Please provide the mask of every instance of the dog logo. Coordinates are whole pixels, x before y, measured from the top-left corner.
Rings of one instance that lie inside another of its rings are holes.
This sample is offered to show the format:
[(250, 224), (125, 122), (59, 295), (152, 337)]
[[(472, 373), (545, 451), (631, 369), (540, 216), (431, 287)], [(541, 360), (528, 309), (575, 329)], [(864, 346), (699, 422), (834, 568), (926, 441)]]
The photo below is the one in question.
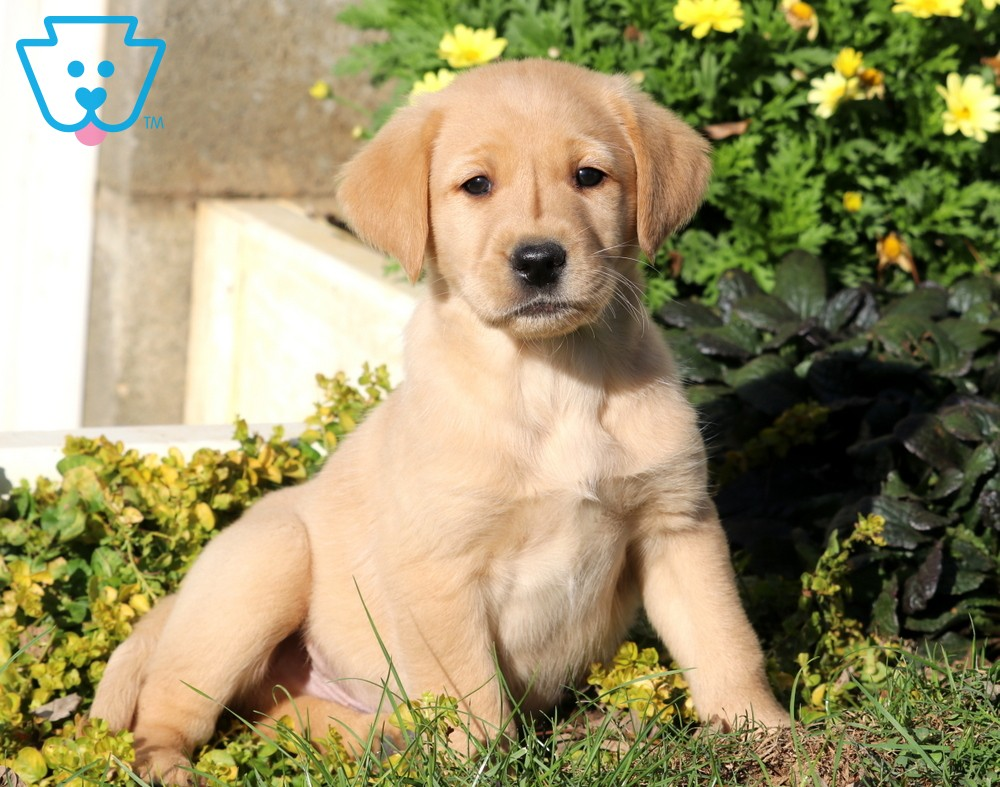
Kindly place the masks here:
[[(92, 146), (100, 144), (108, 134), (130, 128), (140, 116), (166, 47), (164, 40), (134, 38), (139, 19), (133, 16), (50, 16), (43, 19), (48, 38), (18, 40), (16, 48), (40, 110), (47, 124), (58, 131), (73, 132), (81, 143)], [(92, 36), (94, 31), (87, 25), (104, 25), (108, 27), (106, 59), (95, 63), (83, 62), (78, 56), (90, 48), (81, 46), (83, 37)], [(136, 96), (124, 95), (125, 86), (142, 84)], [(121, 27), (121, 37), (112, 34), (112, 27)]]

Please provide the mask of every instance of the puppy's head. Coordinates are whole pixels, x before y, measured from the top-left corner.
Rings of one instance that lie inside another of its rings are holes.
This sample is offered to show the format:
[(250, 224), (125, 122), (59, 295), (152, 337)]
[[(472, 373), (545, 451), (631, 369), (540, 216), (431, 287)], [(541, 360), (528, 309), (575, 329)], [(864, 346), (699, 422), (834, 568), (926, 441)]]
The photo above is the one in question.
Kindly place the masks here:
[(633, 88), (627, 78), (606, 76), (564, 63), (531, 60), (497, 63), (463, 74), (449, 87), (397, 112), (366, 148), (346, 166), (338, 196), (351, 225), (369, 244), (396, 257), (414, 281), (427, 259), (450, 292), (460, 296), (483, 322), (524, 338), (560, 335), (599, 320), (634, 265), (639, 248), (651, 257), (670, 233), (690, 219), (703, 197), (710, 171), (707, 144), (689, 126)]

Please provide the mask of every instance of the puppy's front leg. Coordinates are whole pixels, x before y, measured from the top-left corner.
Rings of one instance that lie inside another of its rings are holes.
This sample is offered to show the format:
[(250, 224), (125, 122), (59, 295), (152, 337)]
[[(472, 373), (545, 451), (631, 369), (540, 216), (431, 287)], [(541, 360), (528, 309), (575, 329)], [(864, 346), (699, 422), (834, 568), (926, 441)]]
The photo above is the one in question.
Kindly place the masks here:
[(761, 647), (741, 605), (726, 539), (713, 505), (706, 500), (700, 517), (690, 518), (665, 516), (652, 531), (642, 550), (642, 593), (647, 614), (673, 658), (686, 672), (696, 710), (703, 721), (719, 720), (738, 723), (745, 718), (768, 727), (789, 726), (789, 715), (777, 703), (767, 681)]
[[(509, 701), (497, 677), (497, 666), (488, 618), (483, 608), (476, 603), (475, 591), (456, 582), (452, 587), (440, 586), (430, 593), (424, 588), (422, 597), (415, 593), (410, 595), (410, 604), (398, 607), (402, 611), (397, 621), (397, 652), (406, 656), (395, 664), (405, 689), (411, 699), (423, 692), (444, 693), (459, 700), (459, 715), (463, 726), (451, 734), (450, 743), (458, 754), (468, 756), (474, 753), (472, 738), (481, 742), (513, 735), (514, 730)], [(442, 567), (442, 573), (430, 573), (434, 576), (446, 576), (447, 567)]]

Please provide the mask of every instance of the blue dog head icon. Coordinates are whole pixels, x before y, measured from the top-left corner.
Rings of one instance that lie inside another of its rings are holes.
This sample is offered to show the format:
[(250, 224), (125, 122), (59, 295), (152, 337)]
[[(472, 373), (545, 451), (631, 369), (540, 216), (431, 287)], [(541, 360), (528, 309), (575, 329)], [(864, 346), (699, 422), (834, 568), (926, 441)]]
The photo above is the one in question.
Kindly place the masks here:
[[(23, 39), (17, 42), (17, 51), (44, 119), (54, 129), (73, 133), (84, 144), (97, 145), (110, 133), (130, 128), (140, 115), (165, 50), (165, 41), (158, 39), (134, 39), (138, 21), (135, 16), (49, 16), (44, 21), (48, 39)], [(83, 45), (83, 37), (93, 33), (92, 25), (107, 25), (108, 59), (86, 63), (83, 54), (92, 48)], [(135, 97), (119, 95), (121, 91), (138, 83), (142, 85)], [(122, 79), (131, 70), (139, 70), (140, 79)], [(119, 27), (121, 36), (111, 35), (115, 26)], [(109, 94), (119, 100), (109, 103)]]

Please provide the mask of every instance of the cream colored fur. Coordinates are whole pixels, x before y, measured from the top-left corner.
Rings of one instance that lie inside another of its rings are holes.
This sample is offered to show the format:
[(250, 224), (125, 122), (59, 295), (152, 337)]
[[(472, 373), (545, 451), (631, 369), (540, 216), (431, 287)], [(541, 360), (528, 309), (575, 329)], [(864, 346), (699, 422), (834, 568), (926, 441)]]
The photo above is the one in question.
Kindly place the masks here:
[[(633, 89), (628, 81), (553, 62), (525, 61), (483, 66), (399, 112), (346, 168), (339, 196), (350, 222), (363, 239), (398, 258), (412, 279), (426, 268), (430, 291), (407, 328), (405, 383), (345, 441), (314, 480), (267, 496), (205, 548), (176, 595), (162, 601), (115, 653), (98, 690), (92, 714), (136, 733), (138, 767), (166, 781), (184, 782), (187, 757), (212, 733), (223, 703), (272, 717), (297, 712), (320, 733), (331, 724), (352, 740), (393, 735), (382, 686), (396, 693), (442, 692), (458, 697), (473, 735), (482, 740), (511, 732), (511, 705), (495, 674), (498, 665), (512, 694), (527, 710), (547, 708), (621, 642), (640, 605), (687, 676), (700, 718), (778, 726), (789, 722), (767, 685), (761, 650), (739, 601), (726, 541), (706, 488), (705, 455), (694, 412), (686, 401), (670, 353), (642, 307), (638, 252), (650, 254), (697, 209), (710, 175), (707, 145), (689, 127)], [(527, 287), (510, 262), (519, 244), (558, 243), (567, 253), (556, 282), (547, 287)], [(580, 167), (606, 174), (597, 186), (583, 187), (575, 179)], [(462, 187), (474, 177), (488, 177), (492, 189), (477, 197)], [(375, 631), (392, 657), (393, 678)]]

